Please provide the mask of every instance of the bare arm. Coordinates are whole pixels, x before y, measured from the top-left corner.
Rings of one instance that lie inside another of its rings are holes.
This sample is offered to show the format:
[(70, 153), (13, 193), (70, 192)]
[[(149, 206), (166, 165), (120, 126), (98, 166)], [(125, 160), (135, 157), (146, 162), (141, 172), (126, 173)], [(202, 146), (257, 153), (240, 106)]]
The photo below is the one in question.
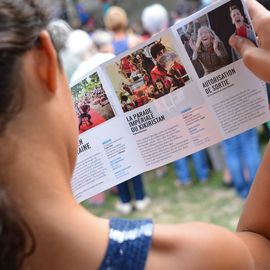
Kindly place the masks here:
[(149, 270), (153, 269), (158, 270), (228, 270), (254, 270), (253, 265), (253, 261), (249, 251), (245, 244), (234, 234), (223, 228), (212, 225), (200, 223), (185, 223), (187, 224), (171, 225), (156, 225), (154, 230), (152, 246), (148, 258), (145, 269)]
[[(237, 236), (223, 229), (214, 226), (201, 224), (186, 224), (171, 226), (157, 226), (154, 233), (153, 244), (147, 263), (147, 269), (164, 269), (164, 264), (167, 265), (166, 269), (183, 269), (187, 270), (222, 269), (239, 269), (270, 270), (270, 197), (269, 193), (270, 187), (270, 146), (268, 146), (262, 163), (255, 180), (239, 223)], [(233, 36), (230, 40), (231, 45), (242, 55), (244, 62), (248, 68), (260, 78), (266, 81), (270, 82), (270, 13), (254, 0), (249, 0), (249, 7), (254, 26), (259, 38), (261, 46), (259, 49), (250, 41), (240, 37)]]
[(251, 252), (255, 262), (256, 268), (254, 269), (264, 270), (268, 270), (270, 266), (270, 197), (269, 193), (270, 189), (270, 145), (268, 145), (261, 165), (256, 176), (255, 181), (253, 185), (249, 195), (239, 222), (237, 230), (241, 238), (246, 244)]
[[(255, 269), (265, 270), (270, 268), (270, 193), (270, 146), (268, 145), (261, 165), (256, 176), (255, 180), (249, 195), (243, 212), (241, 216), (238, 228), (239, 235), (247, 245), (251, 252), (255, 262)], [(269, 12), (255, 0), (249, 0), (248, 3), (250, 13), (254, 27), (259, 39), (260, 47), (259, 49), (250, 41), (246, 39), (234, 36), (230, 39), (230, 43), (241, 55), (245, 64), (252, 72), (265, 81), (270, 82), (270, 12)]]

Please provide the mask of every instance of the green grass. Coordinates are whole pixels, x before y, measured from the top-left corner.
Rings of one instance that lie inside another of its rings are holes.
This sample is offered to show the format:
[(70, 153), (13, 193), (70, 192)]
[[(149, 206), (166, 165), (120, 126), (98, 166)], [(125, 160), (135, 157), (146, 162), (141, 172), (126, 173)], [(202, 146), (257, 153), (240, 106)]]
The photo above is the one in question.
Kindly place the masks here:
[[(187, 188), (181, 187), (176, 187), (175, 182), (176, 178), (174, 169), (171, 163), (168, 167), (168, 172), (166, 176), (161, 179), (156, 177), (155, 171), (151, 171), (144, 174), (144, 181), (146, 193), (151, 199), (151, 204), (146, 210), (138, 212), (133, 211), (130, 215), (124, 216), (119, 214), (115, 209), (115, 204), (118, 200), (117, 196), (113, 195), (107, 191), (106, 194), (106, 203), (100, 207), (93, 207), (86, 202), (82, 203), (85, 207), (98, 216), (107, 218), (114, 217), (141, 218), (151, 218), (157, 223), (177, 223), (199, 221), (208, 222), (226, 227), (230, 230), (235, 230), (243, 207), (244, 201), (237, 197), (233, 188), (230, 189), (223, 187), (222, 174), (217, 172), (212, 172), (207, 183), (203, 184), (199, 183), (194, 175), (194, 171), (192, 169), (192, 178), (195, 179), (192, 186)], [(259, 129), (262, 153), (264, 151), (267, 141), (265, 134), (262, 129)]]
[(236, 197), (234, 189), (228, 189), (223, 187), (221, 173), (212, 173), (207, 183), (202, 184), (195, 180), (191, 187), (177, 187), (175, 184), (175, 173), (172, 165), (168, 165), (168, 174), (161, 179), (156, 177), (155, 171), (148, 172), (144, 174), (144, 180), (146, 192), (151, 197), (151, 204), (145, 211), (135, 211), (126, 216), (120, 215), (115, 209), (115, 204), (117, 201), (117, 196), (109, 194), (111, 193), (106, 191), (106, 203), (100, 207), (94, 207), (85, 202), (82, 204), (93, 213), (98, 216), (107, 218), (114, 217), (143, 218), (151, 218), (158, 223), (177, 223), (199, 221), (209, 222), (223, 226), (231, 230), (235, 230), (241, 211), (244, 201)]

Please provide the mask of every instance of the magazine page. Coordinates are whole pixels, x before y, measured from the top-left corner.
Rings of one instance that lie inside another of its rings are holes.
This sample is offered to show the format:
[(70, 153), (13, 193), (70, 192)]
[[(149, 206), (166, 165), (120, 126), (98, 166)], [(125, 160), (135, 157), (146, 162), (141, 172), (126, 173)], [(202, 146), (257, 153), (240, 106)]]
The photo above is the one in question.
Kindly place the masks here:
[(113, 97), (108, 88), (101, 72), (97, 69), (89, 72), (71, 85), (71, 90), (77, 118), (78, 122), (79, 137), (77, 162), (72, 181), (72, 190), (75, 197), (78, 201), (82, 201), (96, 194), (138, 174), (138, 171), (142, 171), (140, 164), (140, 160), (137, 148), (133, 146), (133, 143), (128, 136), (125, 124), (118, 110)]
[[(80, 132), (78, 159), (72, 183), (72, 188), (76, 198), (80, 201), (143, 172), (154, 169), (188, 155), (261, 124), (270, 119), (269, 106), (267, 102), (266, 90), (262, 82), (247, 70), (237, 53), (231, 50), (228, 41), (230, 36), (236, 33), (249, 37), (253, 33), (249, 18), (241, 0), (221, 0), (185, 19), (133, 49), (126, 52), (101, 65), (98, 69), (91, 71), (71, 86), (78, 122), (78, 128)], [(244, 27), (237, 29), (238, 23), (242, 23)]]
[(131, 138), (130, 139), (135, 142), (144, 163), (143, 171), (150, 170), (158, 167), (199, 150), (217, 142), (222, 139), (222, 135), (219, 129), (212, 129), (219, 124), (209, 109), (197, 84), (197, 75), (184, 50), (179, 50), (179, 46), (177, 45), (170, 29), (169, 29), (150, 39), (145, 43), (137, 47), (102, 65), (102, 70), (116, 95)]
[(239, 55), (230, 46), (228, 42), (231, 35), (240, 35), (249, 39), (256, 44), (256, 38), (252, 28), (250, 19), (246, 10), (241, 0), (229, 0), (225, 1), (219, 1), (215, 4), (210, 6), (172, 27), (175, 38), (181, 41), (180, 47), (185, 50), (195, 70), (199, 88), (209, 108), (213, 113), (218, 123), (217, 127), (222, 133), (223, 139), (236, 135), (246, 130), (259, 125), (269, 120), (269, 114), (267, 92), (264, 84), (244, 66), (243, 62)]

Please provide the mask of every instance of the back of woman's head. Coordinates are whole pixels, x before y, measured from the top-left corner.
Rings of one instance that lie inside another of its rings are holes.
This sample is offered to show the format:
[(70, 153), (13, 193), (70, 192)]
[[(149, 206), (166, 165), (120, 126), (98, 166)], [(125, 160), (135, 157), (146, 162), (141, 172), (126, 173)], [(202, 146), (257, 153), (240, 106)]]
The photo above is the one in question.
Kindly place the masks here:
[(38, 43), (39, 34), (42, 29), (46, 28), (48, 21), (48, 16), (38, 4), (36, 0), (1, 0), (0, 3), (0, 132), (3, 131), (5, 126), (10, 119), (18, 112), (22, 105), (23, 98), (22, 94), (22, 90), (17, 89), (22, 86), (22, 74), (20, 74), (21, 56)]
[[(1, 141), (5, 135), (10, 136), (7, 132), (7, 125), (21, 109), (23, 104), (23, 94), (24, 80), (22, 72), (22, 56), (32, 48), (38, 44), (40, 31), (46, 28), (48, 23), (48, 16), (35, 0), (1, 0), (0, 3), (0, 147), (2, 147)], [(8, 195), (7, 190), (1, 185), (5, 182), (1, 172), (0, 177), (0, 269), (21, 269), (25, 258), (33, 252), (34, 240), (30, 230), (18, 210), (16, 204), (12, 203)]]

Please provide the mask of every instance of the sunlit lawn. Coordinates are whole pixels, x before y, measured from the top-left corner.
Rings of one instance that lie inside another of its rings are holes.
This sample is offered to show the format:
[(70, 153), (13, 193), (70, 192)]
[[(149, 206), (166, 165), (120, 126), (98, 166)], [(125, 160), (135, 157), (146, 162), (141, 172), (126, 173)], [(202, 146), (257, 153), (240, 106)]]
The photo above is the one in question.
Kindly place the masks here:
[(193, 186), (185, 188), (175, 186), (175, 176), (173, 166), (169, 165), (168, 173), (163, 179), (157, 178), (154, 171), (145, 173), (144, 178), (145, 188), (147, 193), (151, 199), (151, 204), (145, 211), (135, 211), (126, 216), (120, 215), (115, 209), (115, 204), (117, 200), (117, 196), (113, 195), (109, 192), (106, 193), (106, 203), (100, 207), (94, 207), (85, 202), (84, 205), (97, 215), (108, 218), (115, 217), (144, 218), (142, 217), (152, 218), (155, 222), (162, 223), (174, 223), (196, 221), (203, 221), (221, 225), (226, 227), (231, 230), (235, 229), (243, 204), (243, 200), (237, 198), (233, 189), (225, 188), (222, 183), (222, 177), (221, 173), (211, 173), (208, 183), (202, 184), (195, 180)]
[[(118, 213), (115, 209), (115, 204), (118, 199), (116, 195), (112, 195), (108, 190), (106, 193), (106, 201), (104, 205), (99, 207), (94, 207), (85, 202), (82, 204), (94, 213), (99, 216), (108, 218), (113, 217), (144, 218), (152, 218), (155, 222), (162, 223), (174, 223), (198, 221), (210, 222), (216, 224), (221, 225), (231, 230), (235, 230), (244, 202), (243, 200), (237, 197), (233, 188), (229, 189), (223, 186), (222, 173), (218, 172), (212, 172), (207, 183), (203, 184), (199, 183), (193, 172), (193, 177), (194, 181), (192, 186), (187, 188), (175, 186), (176, 177), (173, 166), (171, 163), (168, 167), (168, 174), (161, 179), (156, 177), (155, 171), (148, 172), (144, 174), (144, 180), (146, 192), (151, 199), (151, 204), (145, 211), (133, 211), (130, 215), (124, 216)], [(266, 138), (261, 136), (262, 148), (264, 150), (266, 143)]]

